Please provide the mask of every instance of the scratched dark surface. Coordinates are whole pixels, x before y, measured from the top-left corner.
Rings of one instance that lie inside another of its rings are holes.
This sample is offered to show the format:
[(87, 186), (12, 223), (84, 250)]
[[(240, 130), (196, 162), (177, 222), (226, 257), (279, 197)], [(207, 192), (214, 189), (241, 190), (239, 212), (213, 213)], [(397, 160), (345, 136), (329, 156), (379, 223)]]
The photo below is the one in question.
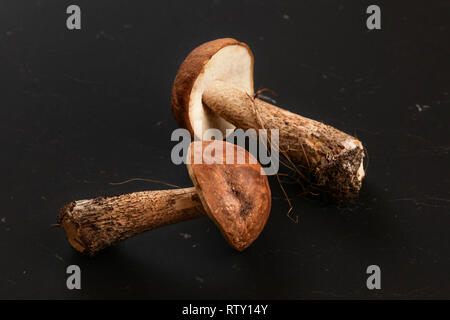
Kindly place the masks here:
[[(0, 0), (0, 173), (0, 298), (54, 298), (58, 299), (125, 298), (266, 298), (270, 299), (377, 298), (450, 298), (450, 140), (450, 3), (446, 1), (377, 1), (382, 10), (382, 30), (368, 32), (365, 26), (365, 9), (370, 2), (340, 1), (97, 1), (32, 1)], [(257, 242), (241, 254), (229, 247), (211, 221), (205, 218), (151, 231), (124, 242), (90, 259), (71, 249), (62, 230), (52, 227), (59, 207), (67, 201), (148, 189), (161, 189), (165, 186), (147, 182), (135, 182), (116, 186), (108, 184), (136, 177), (158, 179), (182, 186), (191, 186), (186, 168), (170, 163), (170, 134), (176, 127), (169, 105), (170, 90), (178, 66), (192, 48), (211, 39), (230, 36), (250, 44), (255, 56), (255, 89), (269, 87), (278, 93), (277, 102), (296, 113), (329, 123), (360, 138), (369, 151), (368, 172), (357, 203), (343, 207), (294, 196), (301, 190), (294, 185), (286, 188), (294, 203), (293, 218), (298, 217), (298, 225), (286, 216), (288, 206), (274, 177), (270, 179), (274, 205), (267, 225)], [(82, 31), (68, 31), (65, 26), (66, 7), (74, 2), (82, 8)], [(66, 287), (66, 266), (77, 263), (82, 269), (82, 291), (69, 291)], [(369, 291), (366, 287), (366, 267), (373, 264), (381, 266), (382, 290)]]

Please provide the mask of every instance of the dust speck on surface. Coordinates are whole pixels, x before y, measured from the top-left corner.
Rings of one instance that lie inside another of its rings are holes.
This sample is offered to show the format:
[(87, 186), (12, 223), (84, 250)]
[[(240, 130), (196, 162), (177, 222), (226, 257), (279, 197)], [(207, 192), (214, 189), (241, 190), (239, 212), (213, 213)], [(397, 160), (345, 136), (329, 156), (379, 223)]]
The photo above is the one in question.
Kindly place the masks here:
[(417, 104), (415, 105), (418, 111), (421, 112), (426, 110), (430, 108), (432, 108), (428, 105), (423, 105)]
[(106, 39), (111, 41), (115, 40), (114, 37), (109, 34), (108, 34), (104, 31), (102, 30), (96, 34), (96, 39)]
[(180, 236), (184, 239), (188, 239), (192, 237), (192, 235), (188, 233), (179, 233)]
[(55, 258), (61, 261), (64, 261), (64, 259), (56, 253), (54, 255)]
[(285, 20), (289, 20), (290, 18), (290, 16), (286, 14), (283, 14), (283, 19)]

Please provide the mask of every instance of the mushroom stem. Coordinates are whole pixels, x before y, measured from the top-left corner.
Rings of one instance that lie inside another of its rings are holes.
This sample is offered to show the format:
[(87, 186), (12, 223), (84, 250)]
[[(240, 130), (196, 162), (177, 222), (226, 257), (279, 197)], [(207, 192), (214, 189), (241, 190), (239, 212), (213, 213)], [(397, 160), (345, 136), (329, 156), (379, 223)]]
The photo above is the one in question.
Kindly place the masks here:
[(71, 245), (78, 251), (89, 255), (93, 255), (100, 250), (139, 233), (166, 225), (206, 215), (195, 188), (190, 188), (154, 191), (146, 191), (110, 197), (99, 197), (94, 199), (73, 201), (62, 207), (58, 215), (58, 222), (64, 230)]
[(230, 87), (222, 81), (216, 81), (204, 90), (202, 100), (205, 105), (223, 118), (242, 130), (266, 128), (265, 129), (279, 129), (279, 152), (287, 155), (293, 163), (300, 166), (300, 170), (311, 178), (313, 184), (329, 192), (331, 196), (340, 201), (347, 201), (356, 197), (361, 187), (364, 174), (363, 162), (364, 152), (362, 144), (358, 139), (337, 129), (314, 120), (306, 118), (275, 106), (249, 95), (241, 90)]

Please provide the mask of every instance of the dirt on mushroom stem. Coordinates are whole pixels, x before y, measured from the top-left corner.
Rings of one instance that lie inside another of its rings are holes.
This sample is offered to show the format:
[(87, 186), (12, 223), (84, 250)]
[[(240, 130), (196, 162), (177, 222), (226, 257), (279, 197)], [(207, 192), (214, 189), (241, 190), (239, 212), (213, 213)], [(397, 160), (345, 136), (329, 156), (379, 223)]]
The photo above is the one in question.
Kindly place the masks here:
[[(297, 149), (290, 147), (290, 152), (303, 153), (307, 167), (292, 161), (287, 152), (278, 146), (279, 150), (278, 161), (287, 169), (287, 173), (276, 173), (278, 183), (289, 205), (289, 209), (286, 215), (295, 222), (299, 220), (293, 220), (290, 214), (293, 210), (293, 206), (285, 189), (283, 184), (297, 183), (300, 187), (302, 191), (295, 196), (299, 197), (305, 197), (319, 199), (329, 202), (334, 202), (339, 205), (350, 204), (354, 202), (358, 196), (359, 190), (352, 189), (347, 190), (346, 186), (350, 183), (344, 179), (338, 181), (334, 184), (330, 184), (325, 178), (318, 178), (319, 168), (312, 172), (310, 162), (304, 148), (303, 144), (300, 144), (301, 149)], [(268, 139), (266, 149), (270, 153), (271, 148), (270, 129), (265, 127), (260, 110), (255, 102), (259, 95), (265, 91), (275, 96), (279, 96), (274, 91), (268, 88), (264, 88), (255, 92), (253, 96), (247, 95), (252, 101), (252, 108), (258, 125), (256, 129), (265, 129), (268, 131), (267, 138)], [(364, 156), (368, 156), (367, 149), (363, 147)], [(368, 162), (367, 160), (363, 171), (367, 172)], [(288, 181), (280, 179), (280, 176), (286, 177)], [(335, 171), (340, 169), (335, 166), (331, 171)], [(331, 174), (329, 176), (341, 176)]]
[(362, 144), (355, 138), (337, 129), (314, 120), (303, 117), (258, 99), (251, 95), (231, 87), (220, 81), (217, 81), (203, 92), (203, 103), (218, 115), (243, 130), (254, 129), (279, 130), (279, 145), (280, 163), (292, 171), (297, 181), (301, 181), (303, 187), (308, 186), (307, 194), (317, 193), (340, 204), (354, 201), (357, 197), (362, 183), (364, 172), (360, 172), (364, 155)]

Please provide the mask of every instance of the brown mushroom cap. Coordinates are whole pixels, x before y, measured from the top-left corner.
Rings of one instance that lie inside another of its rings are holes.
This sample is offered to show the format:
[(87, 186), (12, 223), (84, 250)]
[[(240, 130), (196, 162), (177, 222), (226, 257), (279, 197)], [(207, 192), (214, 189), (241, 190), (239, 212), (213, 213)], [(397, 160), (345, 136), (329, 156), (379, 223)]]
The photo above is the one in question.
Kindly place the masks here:
[(235, 129), (233, 125), (203, 106), (202, 99), (203, 91), (211, 83), (216, 80), (222, 81), (233, 88), (237, 88), (251, 95), (254, 93), (253, 84), (253, 72), (254, 60), (252, 52), (246, 44), (230, 38), (224, 38), (211, 41), (203, 44), (193, 50), (186, 58), (180, 67), (173, 84), (171, 102), (173, 114), (179, 126), (188, 129), (193, 137), (202, 138), (203, 131), (209, 128), (215, 128), (221, 130), (225, 137), (225, 129)]
[[(226, 240), (236, 249), (241, 251), (248, 247), (261, 233), (269, 216), (271, 205), (271, 192), (266, 175), (261, 175), (262, 167), (251, 154), (239, 146), (223, 141), (215, 140), (211, 141), (193, 141), (190, 146), (189, 157), (191, 164), (187, 164), (189, 174), (196, 188), (205, 210), (221, 231)], [(245, 160), (243, 164), (238, 163), (238, 157)], [(194, 159), (200, 159), (201, 163), (195, 164)], [(230, 151), (233, 152), (230, 158)], [(232, 158), (233, 163), (229, 163)]]

